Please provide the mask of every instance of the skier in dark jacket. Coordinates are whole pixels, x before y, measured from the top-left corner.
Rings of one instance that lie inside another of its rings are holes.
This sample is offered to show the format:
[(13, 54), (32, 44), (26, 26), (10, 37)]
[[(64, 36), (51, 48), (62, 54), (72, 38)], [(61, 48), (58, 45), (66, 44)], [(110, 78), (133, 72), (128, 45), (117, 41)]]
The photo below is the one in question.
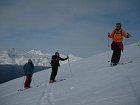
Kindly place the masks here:
[(116, 23), (115, 25), (116, 29), (112, 31), (112, 33), (107, 35), (109, 36), (107, 37), (112, 38), (113, 42), (112, 40), (111, 48), (113, 51), (112, 57), (111, 60), (111, 66), (114, 66), (118, 64), (120, 60), (121, 52), (122, 50), (123, 52), (123, 45), (122, 40), (123, 42), (123, 37), (128, 38), (131, 36), (125, 32), (121, 27), (121, 24), (120, 23)]
[(59, 56), (59, 52), (55, 52), (55, 55), (52, 56), (51, 62), (52, 70), (49, 83), (51, 83), (56, 82), (55, 78), (57, 74), (58, 70), (58, 68), (60, 65), (59, 60), (63, 61), (68, 59), (68, 55), (67, 58), (62, 58)]
[(34, 63), (33, 65), (31, 58), (30, 60), (29, 58), (28, 63), (25, 64), (23, 68), (24, 70), (25, 76), (26, 74), (26, 79), (24, 85), (25, 90), (26, 89), (30, 88), (31, 80), (32, 80), (32, 76), (34, 72)]

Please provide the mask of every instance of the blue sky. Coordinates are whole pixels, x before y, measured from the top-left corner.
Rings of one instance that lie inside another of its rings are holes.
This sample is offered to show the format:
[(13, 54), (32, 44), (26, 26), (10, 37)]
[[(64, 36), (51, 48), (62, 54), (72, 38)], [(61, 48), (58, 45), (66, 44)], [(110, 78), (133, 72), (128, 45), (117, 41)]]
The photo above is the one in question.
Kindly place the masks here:
[(110, 32), (115, 28), (114, 24), (118, 22), (122, 23), (122, 28), (128, 32), (134, 35), (134, 37), (128, 40), (124, 40), (124, 44), (129, 44), (140, 40), (140, 34), (139, 36), (140, 31), (139, 27), (140, 27), (140, 0), (0, 0), (0, 50), (5, 50), (11, 48), (31, 50), (32, 49), (39, 50), (50, 53), (55, 53), (53, 52), (58, 51), (61, 53), (66, 55), (71, 53), (77, 56), (88, 57), (98, 53), (103, 52), (108, 50), (107, 43), (107, 39), (108, 40), (106, 36), (108, 32)]

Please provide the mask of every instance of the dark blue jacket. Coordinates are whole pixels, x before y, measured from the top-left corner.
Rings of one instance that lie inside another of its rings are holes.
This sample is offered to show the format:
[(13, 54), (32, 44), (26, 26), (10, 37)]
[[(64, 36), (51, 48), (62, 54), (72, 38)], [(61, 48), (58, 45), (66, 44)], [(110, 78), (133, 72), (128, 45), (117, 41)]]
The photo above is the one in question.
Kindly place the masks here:
[(26, 76), (28, 74), (33, 74), (34, 72), (34, 64), (32, 64), (26, 63), (23, 68)]

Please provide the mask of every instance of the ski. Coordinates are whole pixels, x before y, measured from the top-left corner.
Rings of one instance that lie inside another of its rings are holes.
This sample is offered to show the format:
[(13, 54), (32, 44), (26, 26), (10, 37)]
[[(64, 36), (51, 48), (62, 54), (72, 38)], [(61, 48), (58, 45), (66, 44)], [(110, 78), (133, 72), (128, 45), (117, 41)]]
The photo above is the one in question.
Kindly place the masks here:
[(61, 81), (67, 80), (65, 79), (60, 79), (56, 80), (50, 83), (62, 82)]
[(65, 80), (67, 79), (58, 79), (60, 80), (56, 80), (56, 82), (60, 82)]
[(19, 89), (16, 91), (23, 91), (28, 89)]
[(35, 87), (37, 88), (45, 84), (36, 84), (38, 85), (34, 85), (31, 87), (26, 89), (26, 88), (16, 90), (19, 91), (23, 91), (28, 90), (32, 88), (36, 88)]
[(132, 63), (134, 61), (129, 61), (120, 63), (118, 64), (121, 65)]
[(114, 65), (110, 64), (110, 67), (115, 67), (121, 65), (129, 64), (133, 62), (134, 61), (127, 61), (125, 62), (120, 63), (116, 65)]

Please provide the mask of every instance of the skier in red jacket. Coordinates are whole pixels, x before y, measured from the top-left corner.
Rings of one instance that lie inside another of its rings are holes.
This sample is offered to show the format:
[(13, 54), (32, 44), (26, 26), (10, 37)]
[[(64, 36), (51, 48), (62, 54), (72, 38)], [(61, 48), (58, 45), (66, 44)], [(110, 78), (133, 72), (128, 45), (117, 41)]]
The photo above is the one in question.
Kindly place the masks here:
[(55, 55), (52, 56), (51, 62), (52, 70), (49, 83), (51, 83), (56, 82), (55, 78), (57, 74), (58, 70), (58, 68), (60, 65), (59, 60), (63, 61), (68, 59), (68, 55), (67, 58), (62, 58), (59, 56), (59, 52), (55, 52)]

